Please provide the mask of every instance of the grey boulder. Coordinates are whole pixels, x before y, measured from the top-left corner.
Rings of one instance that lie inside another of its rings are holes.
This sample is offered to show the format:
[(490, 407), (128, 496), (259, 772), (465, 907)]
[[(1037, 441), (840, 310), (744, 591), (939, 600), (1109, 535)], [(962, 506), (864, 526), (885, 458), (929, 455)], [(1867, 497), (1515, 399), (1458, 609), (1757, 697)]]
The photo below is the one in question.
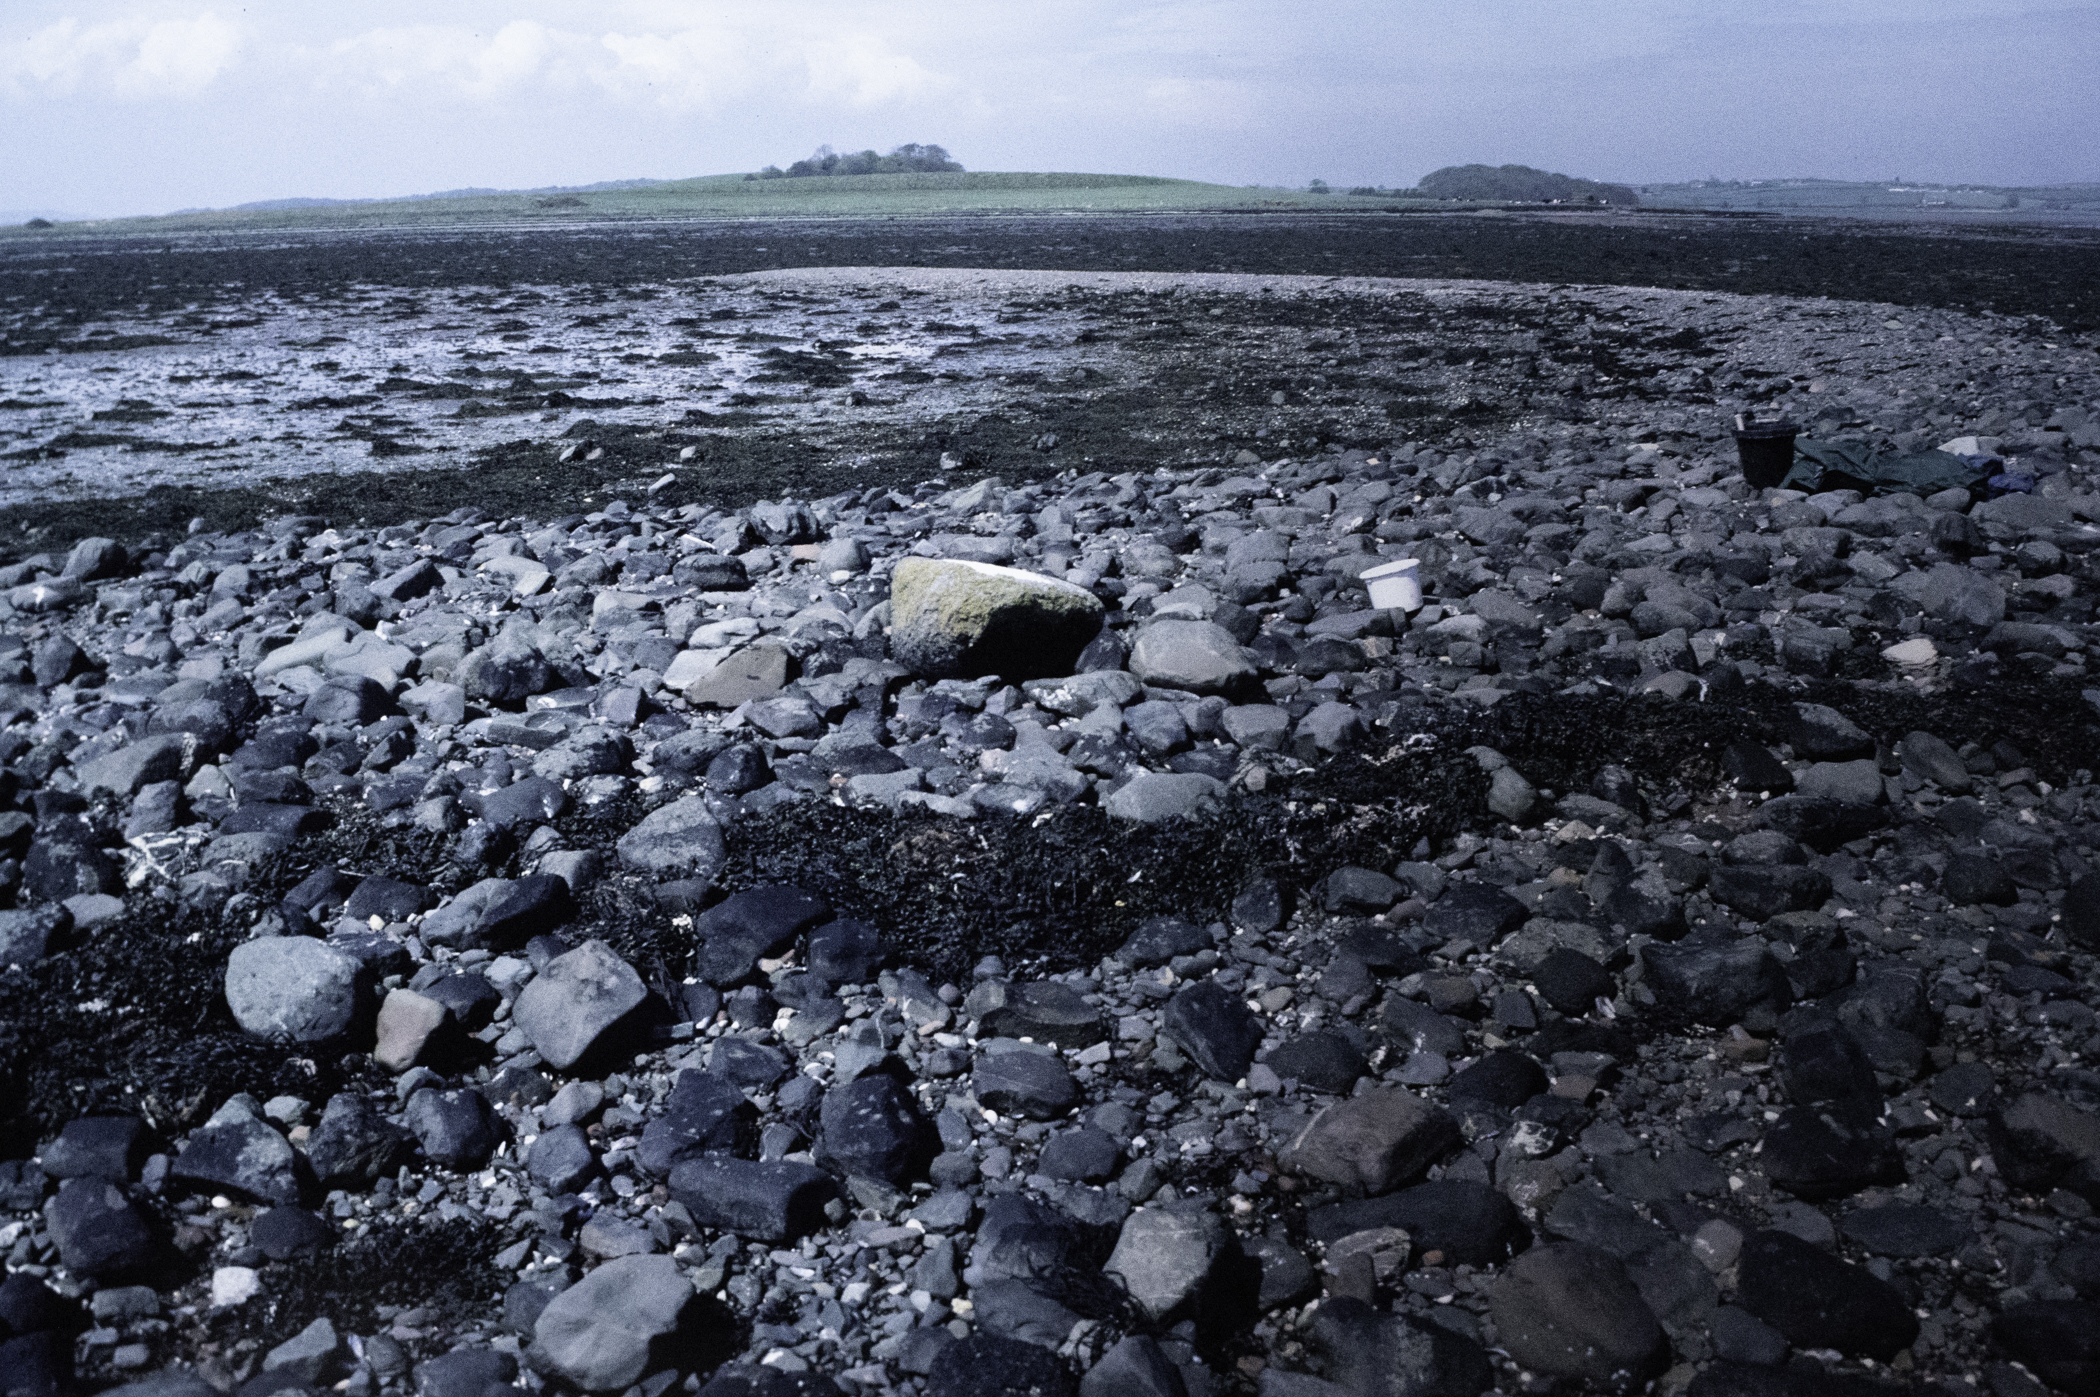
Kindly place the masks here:
[(1896, 578), (1890, 586), (1934, 619), (1983, 626), (1991, 626), (2005, 619), (2006, 596), (1996, 583), (1976, 569), (1942, 562), (1924, 571), (1910, 572)]
[(524, 1032), (547, 1063), (562, 1071), (571, 1068), (614, 1031), (647, 998), (647, 989), (635, 971), (603, 942), (595, 939), (553, 959), (520, 993), (513, 1005), (513, 1022)]
[(407, 1150), (408, 1132), (386, 1120), (372, 1102), (359, 1093), (344, 1090), (331, 1097), (307, 1142), (307, 1157), (317, 1179), (325, 1186), (362, 1187), (393, 1171)]
[(539, 1134), (530, 1148), (527, 1163), (528, 1177), (553, 1193), (566, 1193), (577, 1189), (596, 1171), (598, 1162), (583, 1127), (572, 1122), (553, 1126)]
[(175, 779), (182, 773), (188, 757), (194, 753), (197, 744), (193, 735), (164, 733), (146, 737), (80, 766), (75, 772), (82, 792), (92, 797), (98, 791), (127, 797), (134, 795), (145, 785)]
[(30, 965), (44, 958), (56, 940), (72, 927), (72, 915), (63, 906), (0, 911), (0, 969), (13, 965)]
[(989, 1109), (1034, 1120), (1052, 1120), (1061, 1117), (1083, 1100), (1083, 1092), (1070, 1072), (1055, 1055), (1025, 1050), (988, 1054), (979, 1064), (974, 1075), (974, 1089), (979, 1100)]
[(237, 945), (228, 958), (225, 987), (229, 1007), (243, 1030), (257, 1036), (301, 1042), (322, 1041), (348, 1032), (359, 1014), (363, 966), (355, 957), (325, 942), (305, 937), (263, 937)]
[(103, 1277), (136, 1270), (153, 1260), (153, 1236), (147, 1217), (117, 1186), (105, 1179), (84, 1177), (66, 1180), (45, 1207), (45, 1224), (67, 1269), (86, 1276)]
[(1161, 1032), (1190, 1056), (1208, 1077), (1231, 1083), (1245, 1075), (1263, 1036), (1259, 1020), (1241, 999), (1213, 980), (1201, 980), (1176, 992), (1162, 1015)]
[(1495, 1371), (1480, 1344), (1446, 1328), (1407, 1317), (1380, 1313), (1355, 1297), (1338, 1297), (1322, 1302), (1310, 1335), (1312, 1348), (1323, 1360), (1325, 1374), (1336, 1392), (1401, 1397), (1474, 1397), (1492, 1384)]
[(1497, 1281), (1489, 1301), (1501, 1343), (1520, 1364), (1533, 1371), (1602, 1385), (1628, 1382), (1647, 1376), (1667, 1354), (1662, 1328), (1618, 1260), (1603, 1252), (1570, 1242), (1530, 1250), (1517, 1258)]
[(171, 1176), (195, 1185), (206, 1185), (245, 1198), (282, 1205), (296, 1205), (300, 1193), (294, 1148), (273, 1127), (251, 1116), (237, 1115), (230, 1119), (217, 1119), (191, 1134), (174, 1161)]
[(122, 575), (129, 560), (125, 548), (113, 539), (102, 537), (82, 538), (69, 552), (61, 569), (61, 577), (83, 581), (93, 581)]
[(1444, 1110), (1400, 1088), (1381, 1088), (1335, 1103), (1313, 1117), (1290, 1144), (1281, 1159), (1288, 1169), (1373, 1195), (1387, 1193), (1419, 1177), (1460, 1140), (1457, 1123)]
[(700, 1226), (763, 1241), (788, 1241), (825, 1226), (824, 1207), (836, 1191), (830, 1176), (812, 1165), (784, 1161), (756, 1162), (723, 1155), (703, 1155), (684, 1160), (671, 1171), (669, 1186), (673, 1198), (686, 1206)]
[(1101, 806), (1110, 817), (1141, 823), (1153, 824), (1176, 818), (1195, 819), (1215, 812), (1221, 807), (1228, 792), (1225, 784), (1214, 777), (1198, 773), (1144, 773), (1107, 795)]
[(483, 1094), (470, 1088), (441, 1091), (426, 1087), (413, 1093), (407, 1104), (404, 1119), (431, 1161), (453, 1169), (474, 1169), (485, 1165), (508, 1131)]
[(269, 1350), (264, 1356), (262, 1367), (264, 1372), (282, 1376), (287, 1382), (310, 1386), (325, 1375), (332, 1377), (332, 1369), (342, 1352), (342, 1341), (329, 1319), (324, 1316), (316, 1319), (293, 1337)]
[(618, 841), (616, 848), (622, 863), (634, 871), (660, 877), (711, 878), (720, 870), (725, 857), (722, 830), (701, 795), (678, 799), (651, 812)]
[(1199, 1302), (1228, 1262), (1238, 1256), (1238, 1248), (1225, 1222), (1207, 1211), (1145, 1206), (1124, 1220), (1117, 1244), (1103, 1269), (1121, 1281), (1135, 1304), (1152, 1323), (1169, 1323)]
[(1186, 1387), (1180, 1374), (1154, 1339), (1144, 1335), (1130, 1335), (1120, 1341), (1097, 1361), (1082, 1380), (1080, 1387), (1081, 1397), (1185, 1397)]
[(459, 668), (456, 677), (468, 696), (501, 705), (518, 705), (531, 695), (545, 692), (559, 682), (537, 647), (521, 637), (502, 635), (489, 644), (470, 653)]
[(1128, 660), (1131, 672), (1148, 685), (1201, 693), (1220, 693), (1244, 688), (1257, 674), (1246, 653), (1230, 633), (1208, 621), (1157, 621), (1140, 630)]
[(697, 1292), (668, 1255), (635, 1255), (608, 1261), (549, 1302), (534, 1324), (533, 1352), (538, 1365), (586, 1392), (618, 1392), (632, 1385), (646, 1374), (677, 1366), (692, 1343), (688, 1330), (699, 1311)]
[(900, 1185), (921, 1176), (940, 1145), (934, 1130), (910, 1092), (889, 1075), (875, 1073), (831, 1090), (824, 1096), (820, 1110), (821, 1146), (819, 1157), (846, 1171)]

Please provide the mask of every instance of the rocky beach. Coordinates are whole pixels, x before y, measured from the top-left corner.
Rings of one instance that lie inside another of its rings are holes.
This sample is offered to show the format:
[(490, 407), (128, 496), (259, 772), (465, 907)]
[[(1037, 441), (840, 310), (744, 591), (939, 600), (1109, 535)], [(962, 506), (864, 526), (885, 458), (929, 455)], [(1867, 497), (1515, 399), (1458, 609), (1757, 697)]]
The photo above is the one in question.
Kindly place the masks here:
[[(2071, 300), (2055, 315), (1910, 231), (1930, 281), (1910, 304), (1802, 285), (1655, 285), (1444, 266), (1157, 267), (657, 266), (618, 283), (531, 266), (428, 283), (375, 263), (326, 285), (281, 278), (209, 289), (210, 248), (173, 256), (158, 302), (127, 269), (64, 291), (46, 249), (12, 258), (0, 371), (0, 1381), (9, 1396), (123, 1388), (130, 1397), (848, 1394), (1656, 1394), (2023, 1397), (2100, 1391), (2099, 680), (2088, 676), (2100, 539), (2100, 340)], [(1751, 486), (1728, 427), (1744, 411), (1879, 458), (1967, 462), (1966, 484), (1913, 491)], [(1715, 221), (1681, 278), (1804, 275), (1776, 235)], [(1375, 570), (1412, 558), (1422, 594), (1395, 605)]]

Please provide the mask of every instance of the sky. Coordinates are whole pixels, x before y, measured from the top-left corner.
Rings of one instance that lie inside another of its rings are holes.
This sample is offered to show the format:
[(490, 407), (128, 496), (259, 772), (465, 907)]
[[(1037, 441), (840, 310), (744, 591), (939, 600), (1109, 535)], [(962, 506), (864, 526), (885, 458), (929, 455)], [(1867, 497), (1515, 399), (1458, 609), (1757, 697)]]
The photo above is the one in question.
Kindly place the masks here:
[(2013, 0), (1763, 0), (1753, 7), (1706, 0), (1047, 0), (275, 0), (271, 3), (0, 0), (0, 210), (105, 217), (287, 197), (380, 197), (466, 187), (520, 188), (746, 171), (803, 157), (822, 143), (845, 149), (939, 142), (971, 169), (1142, 173), (1243, 184), (1402, 187), (1449, 163), (1514, 163), (1628, 183), (1787, 176), (2006, 184), (2100, 181), (2100, 4), (2040, 5)]

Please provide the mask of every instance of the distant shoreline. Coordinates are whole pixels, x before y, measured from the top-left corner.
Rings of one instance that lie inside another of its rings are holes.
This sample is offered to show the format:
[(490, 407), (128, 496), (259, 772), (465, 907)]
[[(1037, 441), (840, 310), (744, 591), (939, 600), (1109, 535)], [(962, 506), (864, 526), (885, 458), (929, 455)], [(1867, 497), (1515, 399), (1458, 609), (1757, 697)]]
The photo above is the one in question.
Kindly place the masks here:
[[(1223, 185), (1163, 177), (1075, 172), (971, 171), (760, 180), (739, 173), (678, 180), (632, 180), (509, 191), (474, 189), (376, 199), (275, 199), (222, 209), (61, 221), (47, 228), (0, 224), (0, 238), (40, 235), (438, 230), (471, 227), (536, 227), (764, 219), (1235, 213), (1352, 213), (1393, 214), (1507, 212), (1514, 214), (1591, 217), (1603, 211), (1576, 204), (1428, 198), (1410, 190), (1364, 192)], [(1728, 185), (1639, 185), (1641, 204), (1607, 211), (1612, 216), (1671, 214), (1837, 218), (1971, 227), (2025, 225), (2100, 226), (2100, 185), (2013, 187), (1891, 186), (1884, 183), (1763, 181)]]

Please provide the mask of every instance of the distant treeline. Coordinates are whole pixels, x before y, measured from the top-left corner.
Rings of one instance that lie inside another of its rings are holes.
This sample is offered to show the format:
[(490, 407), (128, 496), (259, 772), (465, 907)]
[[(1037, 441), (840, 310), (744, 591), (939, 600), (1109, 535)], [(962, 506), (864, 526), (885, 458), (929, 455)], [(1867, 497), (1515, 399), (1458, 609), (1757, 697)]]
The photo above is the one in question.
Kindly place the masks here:
[(1422, 196), (1447, 199), (1574, 203), (1633, 206), (1639, 202), (1634, 190), (1624, 185), (1595, 182), (1518, 165), (1491, 166), (1472, 164), (1442, 168), (1422, 178), (1417, 189)]
[(961, 172), (965, 167), (951, 159), (948, 152), (940, 145), (906, 143), (883, 155), (872, 149), (840, 154), (827, 145), (821, 146), (811, 157), (796, 161), (784, 170), (774, 164), (755, 174), (745, 176), (747, 180), (917, 172)]

